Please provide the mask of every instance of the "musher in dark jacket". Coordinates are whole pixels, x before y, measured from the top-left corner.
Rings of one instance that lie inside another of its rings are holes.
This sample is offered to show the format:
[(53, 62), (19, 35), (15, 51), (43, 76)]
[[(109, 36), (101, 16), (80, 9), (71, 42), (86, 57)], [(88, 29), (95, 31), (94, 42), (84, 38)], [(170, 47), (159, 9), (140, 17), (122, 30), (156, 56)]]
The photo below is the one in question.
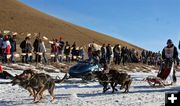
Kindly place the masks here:
[[(171, 39), (168, 39), (167, 44), (167, 45), (163, 50), (162, 52), (162, 56), (163, 60), (168, 61), (169, 60), (173, 60), (174, 63), (178, 57), (178, 53), (177, 49), (174, 45)], [(173, 72), (173, 82), (176, 82), (175, 69)]]

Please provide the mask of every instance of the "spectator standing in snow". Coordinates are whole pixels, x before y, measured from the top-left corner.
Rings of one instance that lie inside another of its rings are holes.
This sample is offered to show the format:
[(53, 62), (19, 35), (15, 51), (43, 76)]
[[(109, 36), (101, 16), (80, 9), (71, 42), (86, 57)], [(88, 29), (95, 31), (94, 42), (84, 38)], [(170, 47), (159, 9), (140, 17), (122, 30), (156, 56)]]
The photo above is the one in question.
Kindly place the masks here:
[(14, 63), (15, 61), (14, 53), (16, 52), (16, 35), (12, 35), (9, 40), (11, 45), (11, 62)]
[(35, 56), (35, 62), (40, 62), (40, 58), (41, 58), (40, 54), (38, 53), (40, 53), (39, 49), (40, 51), (39, 45), (40, 47), (40, 36), (37, 36), (33, 44)]
[(66, 43), (64, 50), (64, 53), (66, 58), (66, 62), (70, 62), (70, 56), (71, 48), (67, 40)]
[(47, 57), (46, 56), (46, 51), (47, 53), (46, 47), (44, 43), (45, 42), (41, 40), (40, 43), (42, 50), (42, 55), (45, 63), (49, 62), (48, 61)]
[(107, 63), (109, 64), (111, 59), (112, 53), (112, 49), (110, 44), (109, 43), (106, 47), (107, 52), (106, 53)]
[(102, 58), (105, 62), (106, 60), (106, 54), (107, 52), (105, 44), (103, 44), (101, 48), (101, 60)]
[(76, 60), (75, 56), (76, 58), (76, 42), (74, 42), (72, 46), (72, 52), (71, 50), (72, 57), (72, 61)]
[(89, 45), (88, 50), (88, 56), (90, 62), (93, 56), (92, 45)]
[(80, 55), (82, 62), (84, 60), (85, 52), (84, 48), (82, 47), (80, 47), (79, 53), (79, 57)]
[(58, 57), (58, 45), (59, 47), (57, 40), (58, 39), (54, 39), (52, 44), (51, 45), (51, 54), (54, 56), (52, 57), (51, 58), (52, 63), (53, 62), (57, 62), (58, 60), (57, 55)]
[(62, 38), (60, 37), (59, 41), (58, 52), (58, 58), (61, 63), (63, 60), (63, 54), (64, 42)]
[(25, 54), (26, 52), (25, 61), (27, 63), (32, 62), (32, 51), (33, 49), (31, 41), (30, 42), (30, 37), (27, 37), (27, 38), (25, 46)]
[(6, 37), (5, 35), (2, 43), (2, 57), (3, 57), (2, 61), (3, 63), (7, 63), (8, 57), (10, 55), (11, 45), (9, 41), (7, 34)]
[(118, 44), (116, 45), (115, 45), (113, 49), (114, 55), (115, 59), (114, 57), (115, 61), (114, 59), (116, 65), (117, 63), (119, 66), (121, 59), (120, 55), (121, 57), (121, 49), (119, 44)]

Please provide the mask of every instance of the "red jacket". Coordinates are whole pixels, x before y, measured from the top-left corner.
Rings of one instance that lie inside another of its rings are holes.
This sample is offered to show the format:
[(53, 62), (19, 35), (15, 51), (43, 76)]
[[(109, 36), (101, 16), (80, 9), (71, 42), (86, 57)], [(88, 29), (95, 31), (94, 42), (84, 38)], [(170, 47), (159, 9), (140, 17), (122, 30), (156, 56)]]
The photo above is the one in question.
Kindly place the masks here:
[(3, 71), (3, 69), (1, 65), (0, 66), (0, 73), (4, 72)]
[(11, 54), (10, 49), (11, 51), (11, 46), (9, 44), (6, 49), (6, 54), (9, 55)]

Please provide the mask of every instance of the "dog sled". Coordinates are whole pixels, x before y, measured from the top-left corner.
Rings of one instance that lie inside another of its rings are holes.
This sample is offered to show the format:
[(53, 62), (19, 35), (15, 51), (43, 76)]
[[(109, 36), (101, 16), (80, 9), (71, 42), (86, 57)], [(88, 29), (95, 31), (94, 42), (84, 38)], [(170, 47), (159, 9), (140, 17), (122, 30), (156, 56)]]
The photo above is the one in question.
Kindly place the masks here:
[(169, 86), (173, 84), (173, 82), (176, 82), (176, 78), (175, 74), (174, 63), (171, 59), (169, 59), (163, 62), (162, 63), (160, 67), (160, 69), (157, 75), (158, 76), (149, 76), (145, 78), (145, 82), (146, 80), (150, 86), (163, 86), (161, 87)]

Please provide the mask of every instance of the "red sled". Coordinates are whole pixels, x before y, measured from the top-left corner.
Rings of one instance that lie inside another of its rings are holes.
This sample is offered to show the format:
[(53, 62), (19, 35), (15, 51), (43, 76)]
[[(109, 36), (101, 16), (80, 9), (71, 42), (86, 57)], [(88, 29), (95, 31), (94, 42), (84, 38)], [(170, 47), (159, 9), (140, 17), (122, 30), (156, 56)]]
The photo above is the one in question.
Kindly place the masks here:
[(157, 76), (149, 76), (145, 78), (145, 82), (146, 80), (150, 86), (158, 86), (156, 85), (161, 86), (163, 86), (161, 87), (172, 85), (172, 81), (166, 81), (166, 80), (171, 73), (173, 72), (174, 68), (174, 63), (173, 62), (169, 62), (167, 63), (163, 63), (161, 64), (159, 74), (158, 72)]

